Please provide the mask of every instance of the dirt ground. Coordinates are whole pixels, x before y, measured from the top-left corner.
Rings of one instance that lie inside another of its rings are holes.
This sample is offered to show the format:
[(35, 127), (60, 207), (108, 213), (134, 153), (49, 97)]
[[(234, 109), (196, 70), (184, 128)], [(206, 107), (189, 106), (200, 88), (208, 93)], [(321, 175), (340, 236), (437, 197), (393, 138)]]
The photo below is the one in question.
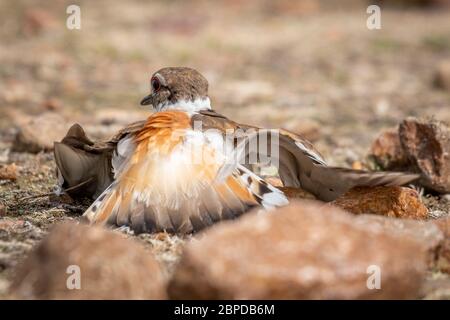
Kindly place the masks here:
[[(45, 235), (50, 226), (60, 220), (78, 220), (90, 200), (66, 204), (57, 199), (46, 197), (24, 200), (19, 199), (52, 191), (56, 185), (55, 166), (52, 152), (35, 154), (11, 151), (16, 129), (9, 116), (12, 110), (18, 110), (32, 116), (53, 109), (65, 118), (68, 125), (78, 121), (92, 138), (105, 138), (127, 123), (146, 117), (151, 111), (139, 106), (140, 99), (148, 93), (150, 74), (164, 66), (192, 66), (206, 76), (210, 84), (210, 95), (214, 109), (237, 121), (273, 128), (282, 127), (300, 133), (311, 139), (332, 165), (349, 166), (357, 160), (365, 163), (370, 144), (381, 130), (395, 125), (408, 116), (431, 117), (450, 123), (450, 92), (436, 88), (433, 84), (435, 69), (440, 61), (450, 56), (450, 11), (439, 9), (382, 9), (382, 30), (368, 30), (366, 26), (367, 13), (364, 6), (332, 7), (313, 1), (292, 2), (248, 1), (132, 1), (111, 3), (106, 1), (80, 1), (82, 30), (70, 30), (65, 27), (67, 1), (0, 1), (0, 164), (15, 162), (18, 167), (18, 181), (0, 181), (0, 201), (7, 209), (8, 228), (0, 229), (0, 298), (8, 296), (7, 289), (16, 265)], [(166, 235), (139, 235), (142, 242), (156, 251), (158, 259), (166, 265), (168, 273), (179, 257), (185, 239)], [(430, 273), (427, 298), (450, 297), (450, 277), (437, 273)], [(433, 217), (450, 214), (450, 199), (423, 194), (423, 198)]]

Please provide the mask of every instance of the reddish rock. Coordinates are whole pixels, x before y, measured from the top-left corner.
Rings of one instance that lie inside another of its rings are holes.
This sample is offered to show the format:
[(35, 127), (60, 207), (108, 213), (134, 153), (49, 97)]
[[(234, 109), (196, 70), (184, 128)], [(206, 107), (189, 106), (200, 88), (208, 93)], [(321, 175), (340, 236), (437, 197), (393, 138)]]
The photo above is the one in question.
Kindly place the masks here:
[[(354, 223), (359, 218), (334, 207), (303, 201), (266, 214), (250, 213), (237, 220), (219, 224), (203, 232), (198, 240), (190, 242), (185, 248), (183, 255), (169, 286), (169, 296), (176, 299), (401, 299), (418, 297), (426, 266), (426, 256), (425, 247), (411, 238), (369, 223)], [(369, 276), (368, 268), (373, 265), (379, 266), (381, 271), (381, 289), (368, 289), (367, 284)]]
[(378, 137), (373, 143), (371, 147), (370, 155), (378, 165), (387, 170), (391, 170), (404, 167), (408, 165), (408, 160), (405, 153), (403, 151), (398, 132), (398, 128), (391, 128), (382, 132)]
[(436, 121), (431, 121), (427, 122), (413, 118), (408, 118), (401, 123), (399, 127), (399, 136), (403, 149), (413, 166), (420, 172), (423, 177), (420, 182), (424, 186), (441, 193), (450, 193), (450, 129), (446, 124)]
[(272, 177), (268, 176), (270, 177), (264, 177), (265, 180), (273, 186), (278, 187), (282, 187), (283, 185), (283, 184), (280, 178), (276, 177)]
[(30, 116), (17, 111), (15, 112), (9, 112), (18, 130), (13, 146), (13, 151), (36, 153), (43, 151), (48, 151), (52, 150), (54, 141), (60, 141), (65, 135), (69, 126), (63, 117), (56, 113), (52, 112), (47, 112), (34, 116)]
[(371, 150), (370, 155), (378, 165), (387, 170), (394, 170), (420, 173), (422, 177), (418, 183), (427, 188), (440, 193), (450, 193), (450, 128), (444, 123), (433, 120), (431, 121), (419, 120), (415, 118), (408, 118), (399, 125), (398, 130), (390, 129), (382, 133), (373, 144)]
[(5, 216), (7, 213), (7, 208), (4, 204), (0, 203), (0, 217)]
[(290, 187), (285, 187), (279, 177), (264, 177), (265, 181), (276, 187), (282, 191), (283, 191), (286, 196), (290, 199), (310, 199), (314, 200), (316, 199), (314, 195), (300, 188)]
[(450, 6), (448, 0), (379, 0), (374, 2), (374, 3), (379, 4), (383, 6), (394, 6), (403, 7), (446, 7)]
[(443, 232), (444, 238), (437, 251), (435, 257), (435, 262), (436, 268), (443, 272), (450, 273), (450, 218), (448, 215), (447, 217), (435, 220), (432, 222)]
[(352, 213), (357, 214), (361, 214), (365, 213), (381, 215), (390, 217), (420, 219), (426, 219), (428, 215), (428, 211), (415, 190), (410, 188), (394, 186), (381, 186), (377, 187), (357, 187), (350, 190), (332, 202), (332, 204)]
[(13, 181), (17, 180), (17, 168), (15, 164), (13, 163), (9, 165), (0, 166), (0, 180), (9, 180)]
[(316, 199), (314, 195), (302, 189), (293, 187), (276, 187), (279, 189), (284, 192), (285, 195), (290, 199), (312, 199), (312, 200)]
[(353, 161), (351, 167), (353, 168), (351, 169), (358, 170), (367, 170), (369, 169), (365, 164), (360, 161)]
[[(166, 299), (165, 282), (159, 265), (155, 260), (150, 252), (146, 251), (141, 245), (118, 234), (104, 229), (69, 223), (64, 223), (55, 227), (34, 252), (31, 253), (19, 268), (11, 287), (11, 293), (14, 298), (29, 299)], [(76, 289), (77, 283), (74, 276), (78, 274), (77, 267), (79, 267), (80, 289)]]
[(445, 240), (445, 236), (438, 226), (434, 222), (426, 221), (420, 221), (408, 219), (388, 218), (382, 216), (370, 214), (361, 214), (363, 215), (358, 215), (354, 221), (355, 225), (369, 225), (373, 228), (390, 232), (402, 238), (406, 237), (419, 243), (426, 249), (427, 255), (427, 264), (429, 268), (436, 268), (436, 258), (439, 254), (440, 249)]

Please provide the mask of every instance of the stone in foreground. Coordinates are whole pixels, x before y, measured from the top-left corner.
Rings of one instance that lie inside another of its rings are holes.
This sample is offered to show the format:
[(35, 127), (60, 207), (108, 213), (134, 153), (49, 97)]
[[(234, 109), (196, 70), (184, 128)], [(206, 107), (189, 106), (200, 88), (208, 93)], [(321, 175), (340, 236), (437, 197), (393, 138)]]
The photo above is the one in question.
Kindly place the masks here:
[[(30, 254), (18, 271), (12, 285), (12, 297), (23, 299), (166, 299), (165, 282), (160, 267), (152, 255), (137, 243), (124, 238), (120, 235), (100, 228), (68, 223), (64, 223), (55, 227), (34, 252)], [(78, 282), (77, 278), (78, 270), (80, 276)]]
[(438, 248), (438, 250), (435, 256), (436, 261), (435, 262), (436, 268), (441, 271), (450, 274), (450, 216), (446, 216), (448, 217), (441, 218), (433, 221), (434, 224), (443, 232), (444, 238), (442, 242)]
[(401, 238), (409, 238), (421, 244), (426, 249), (427, 255), (427, 264), (429, 269), (436, 269), (438, 266), (438, 260), (441, 254), (441, 249), (445, 242), (446, 237), (441, 227), (436, 223), (440, 220), (426, 221), (420, 221), (409, 219), (402, 219), (370, 214), (364, 214), (357, 216), (354, 222), (355, 225), (370, 225), (371, 228), (383, 230), (394, 234)]
[(332, 204), (354, 214), (374, 214), (392, 217), (418, 219), (426, 219), (428, 215), (428, 211), (415, 190), (410, 188), (394, 186), (381, 186), (377, 187), (357, 187), (350, 190), (343, 195), (332, 202)]
[[(211, 228), (200, 235), (198, 241), (193, 241), (186, 246), (180, 263), (169, 285), (169, 297), (177, 299), (405, 299), (418, 297), (426, 266), (426, 255), (424, 246), (407, 236), (398, 235), (394, 232), (366, 223), (359, 224), (354, 221), (359, 218), (333, 207), (306, 201), (294, 203), (287, 207), (265, 214), (254, 212), (242, 217), (238, 220), (222, 223)], [(379, 266), (381, 273), (381, 289), (368, 289), (376, 285), (373, 276)]]

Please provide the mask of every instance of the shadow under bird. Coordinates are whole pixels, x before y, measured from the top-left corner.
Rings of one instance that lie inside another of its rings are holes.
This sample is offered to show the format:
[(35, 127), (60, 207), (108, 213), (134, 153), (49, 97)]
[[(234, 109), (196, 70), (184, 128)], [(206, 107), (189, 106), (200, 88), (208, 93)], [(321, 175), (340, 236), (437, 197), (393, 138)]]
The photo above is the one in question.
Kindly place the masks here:
[[(286, 130), (270, 130), (237, 123), (214, 111), (211, 107), (208, 95), (208, 82), (197, 70), (183, 67), (168, 67), (158, 71), (151, 77), (151, 93), (141, 101), (141, 105), (152, 105), (156, 111), (145, 120), (129, 125), (108, 141), (93, 143), (78, 124), (72, 126), (62, 141), (55, 144), (54, 152), (60, 181), (60, 190), (74, 196), (82, 195), (97, 198), (83, 215), (92, 224), (130, 226), (136, 233), (165, 231), (175, 233), (192, 233), (221, 220), (234, 218), (254, 207), (269, 209), (288, 204), (288, 200), (282, 192), (251, 171), (251, 167), (240, 161), (228, 161), (231, 156), (224, 146), (228, 131), (239, 130), (245, 133), (235, 138), (232, 154), (240, 159), (248, 159), (252, 148), (248, 148), (252, 143), (261, 146), (258, 139), (268, 135), (277, 137), (277, 149), (267, 146), (268, 157), (277, 157), (279, 177), (285, 186), (305, 189), (322, 201), (331, 201), (355, 186), (404, 185), (418, 178), (418, 175), (392, 172), (369, 172), (328, 166), (322, 157), (309, 142)], [(201, 123), (201, 128), (196, 127), (195, 123)], [(268, 139), (267, 144), (273, 143)]]

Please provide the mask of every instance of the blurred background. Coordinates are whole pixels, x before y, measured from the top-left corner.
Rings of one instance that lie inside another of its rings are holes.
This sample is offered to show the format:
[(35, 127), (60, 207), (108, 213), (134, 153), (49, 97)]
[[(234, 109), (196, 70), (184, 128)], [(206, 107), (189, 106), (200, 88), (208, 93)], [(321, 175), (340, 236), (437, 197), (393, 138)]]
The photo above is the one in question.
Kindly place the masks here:
[[(138, 105), (139, 101), (149, 90), (149, 78), (152, 73), (165, 66), (188, 66), (198, 69), (210, 81), (210, 94), (214, 108), (235, 120), (268, 127), (282, 127), (302, 134), (315, 142), (330, 162), (341, 165), (349, 163), (364, 154), (380, 128), (394, 125), (408, 115), (433, 116), (440, 120), (450, 121), (450, 78), (448, 67), (450, 48), (450, 21), (449, 0), (411, 1), (401, 0), (370, 1), (292, 0), (148, 1), (75, 1), (81, 7), (81, 30), (69, 30), (66, 26), (66, 9), (73, 1), (2, 0), (0, 5), (0, 134), (3, 147), (7, 147), (14, 133), (10, 118), (19, 117), (15, 111), (23, 111), (28, 115), (36, 115), (50, 110), (61, 115), (68, 123), (80, 122), (94, 138), (106, 137), (125, 124), (145, 117), (151, 112)], [(369, 30), (366, 25), (368, 5), (374, 3), (381, 6), (381, 30)]]
[[(59, 220), (77, 220), (90, 203), (89, 199), (82, 203), (71, 200), (35, 196), (53, 191), (57, 182), (52, 151), (53, 141), (60, 140), (74, 122), (80, 123), (92, 139), (106, 138), (127, 124), (146, 117), (153, 111), (138, 104), (149, 91), (151, 74), (165, 66), (188, 66), (198, 69), (209, 81), (213, 108), (236, 121), (265, 127), (290, 129), (312, 141), (330, 164), (358, 168), (369, 165), (366, 156), (373, 141), (383, 129), (394, 126), (408, 116), (430, 117), (450, 123), (450, 0), (340, 0), (246, 0), (190, 1), (184, 0), (70, 1), (0, 0), (0, 165), (9, 177), (0, 181), (0, 298), (5, 297), (16, 264), (46, 233), (49, 227)], [(171, 267), (180, 255), (183, 242), (177, 237), (167, 237), (160, 241), (157, 234), (138, 237), (152, 247), (159, 259)], [(366, 21), (371, 15), (365, 11), (371, 3), (381, 6), (381, 30), (368, 30)], [(67, 6), (77, 4), (81, 10), (81, 30), (66, 28)], [(436, 212), (448, 212), (449, 203), (428, 196), (425, 203)]]

